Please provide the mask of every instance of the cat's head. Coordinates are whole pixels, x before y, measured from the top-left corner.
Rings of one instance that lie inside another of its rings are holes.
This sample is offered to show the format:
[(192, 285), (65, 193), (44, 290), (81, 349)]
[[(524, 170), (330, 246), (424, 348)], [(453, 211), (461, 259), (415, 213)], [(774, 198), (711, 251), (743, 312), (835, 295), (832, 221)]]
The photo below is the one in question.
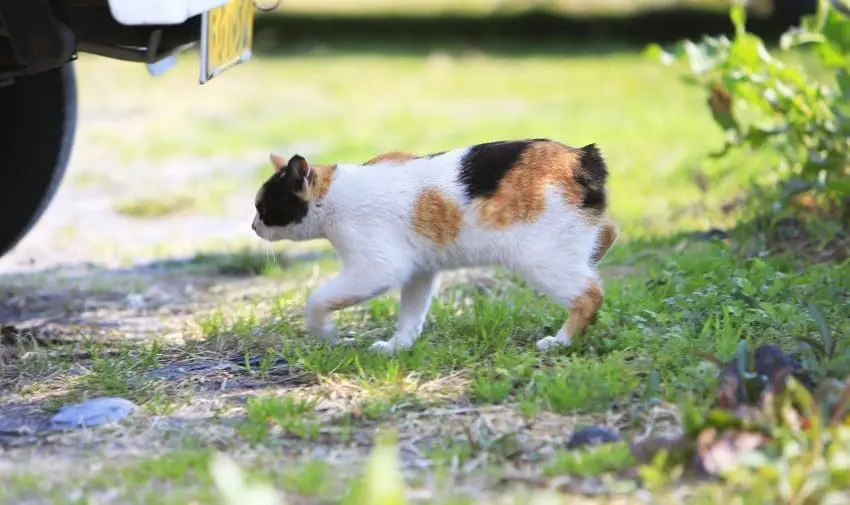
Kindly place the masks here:
[(310, 203), (315, 197), (317, 175), (305, 158), (296, 154), (288, 161), (275, 154), (270, 154), (270, 159), (275, 171), (263, 184), (257, 193), (255, 200), (256, 213), (251, 227), (259, 237), (269, 241), (275, 241), (284, 239), (299, 240), (314, 234), (315, 225), (309, 217)]

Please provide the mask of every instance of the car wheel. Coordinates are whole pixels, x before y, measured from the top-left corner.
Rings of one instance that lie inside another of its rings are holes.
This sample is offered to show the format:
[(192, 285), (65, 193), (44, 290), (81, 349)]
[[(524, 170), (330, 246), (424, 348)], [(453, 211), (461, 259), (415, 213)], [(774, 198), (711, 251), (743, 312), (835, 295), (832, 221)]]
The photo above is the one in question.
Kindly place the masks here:
[(0, 138), (0, 257), (9, 251), (34, 226), (49, 204), (63, 177), (72, 150), (77, 120), (77, 88), (73, 61), (61, 67), (33, 75), (16, 78), (12, 84), (0, 87), (0, 119), (4, 124)]

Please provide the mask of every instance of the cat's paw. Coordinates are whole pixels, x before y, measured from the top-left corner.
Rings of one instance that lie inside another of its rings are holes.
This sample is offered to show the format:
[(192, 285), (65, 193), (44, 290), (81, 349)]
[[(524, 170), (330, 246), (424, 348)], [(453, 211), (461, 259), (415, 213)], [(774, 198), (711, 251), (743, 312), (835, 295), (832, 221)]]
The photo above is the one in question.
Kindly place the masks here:
[(384, 355), (394, 355), (397, 349), (395, 344), (392, 339), (387, 341), (377, 341), (372, 344), (368, 349), (373, 352), (377, 352)]
[(570, 346), (571, 342), (569, 339), (564, 339), (559, 336), (547, 336), (537, 341), (536, 344), (537, 350), (544, 351), (558, 347), (566, 347)]
[(316, 324), (307, 326), (308, 333), (314, 338), (321, 340), (328, 343), (334, 343), (336, 340), (336, 326), (332, 323), (325, 323), (323, 324)]

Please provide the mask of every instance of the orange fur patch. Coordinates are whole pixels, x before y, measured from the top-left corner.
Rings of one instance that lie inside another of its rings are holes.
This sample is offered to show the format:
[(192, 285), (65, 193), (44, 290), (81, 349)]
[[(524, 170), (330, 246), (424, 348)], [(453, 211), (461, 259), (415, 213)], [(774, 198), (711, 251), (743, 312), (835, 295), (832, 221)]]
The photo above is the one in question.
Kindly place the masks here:
[(380, 295), (386, 291), (386, 288), (382, 288), (368, 294), (359, 296), (351, 296), (329, 301), (323, 309), (330, 312), (341, 310), (364, 302)]
[(297, 193), (299, 197), (308, 202), (325, 198), (330, 188), (331, 183), (336, 172), (336, 166), (322, 165), (311, 165), (311, 173), (308, 177), (307, 187)]
[(417, 198), (414, 208), (414, 228), (416, 233), (429, 239), (438, 245), (443, 246), (454, 241), (458, 237), (463, 221), (462, 211), (459, 205), (436, 188), (426, 188)]
[(394, 162), (398, 163), (410, 160), (416, 158), (416, 156), (412, 154), (407, 152), (397, 151), (393, 151), (384, 153), (374, 157), (365, 163), (365, 165), (369, 165), (376, 164), (382, 162)]
[(545, 192), (548, 185), (553, 184), (560, 186), (565, 199), (572, 205), (580, 206), (583, 195), (583, 188), (575, 181), (575, 174), (580, 168), (581, 152), (553, 142), (540, 141), (529, 146), (499, 184), (496, 192), (491, 197), (479, 200), (478, 214), (483, 222), (495, 228), (505, 228), (520, 222), (532, 222), (545, 211)]
[(567, 334), (574, 339), (580, 336), (588, 326), (595, 320), (599, 310), (603, 303), (604, 297), (604, 292), (599, 282), (593, 281), (588, 287), (583, 295), (575, 300), (570, 308), (567, 322), (565, 323)]
[(618, 237), (618, 231), (615, 225), (609, 221), (607, 221), (603, 226), (599, 236), (597, 246), (591, 258), (592, 263), (597, 263), (604, 258)]
[(346, 299), (335, 300), (330, 302), (327, 307), (327, 311), (336, 311), (341, 310), (348, 307), (354, 306), (363, 301), (363, 299), (355, 297), (344, 298)]

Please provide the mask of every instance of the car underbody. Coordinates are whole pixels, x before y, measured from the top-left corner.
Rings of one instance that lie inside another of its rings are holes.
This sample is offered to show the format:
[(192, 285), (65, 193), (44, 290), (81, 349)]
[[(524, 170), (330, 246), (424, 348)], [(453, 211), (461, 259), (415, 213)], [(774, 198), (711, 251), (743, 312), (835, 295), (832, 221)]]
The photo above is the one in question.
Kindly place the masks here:
[[(0, 256), (13, 247), (36, 223), (46, 208), (62, 180), (74, 141), (77, 116), (77, 88), (74, 60), (80, 51), (114, 59), (146, 63), (151, 74), (157, 75), (171, 66), (176, 53), (200, 42), (203, 50), (204, 36), (212, 26), (210, 10), (219, 7), (216, 29), (242, 28), (242, 45), (231, 46), (244, 51), (235, 62), (249, 59), (250, 35), (252, 5), (243, 0), (0, 0), (0, 118), (4, 124), (0, 136)], [(201, 84), (219, 73), (226, 66), (220, 63), (212, 72), (206, 72), (207, 65), (202, 67)]]
[(77, 52), (85, 52), (122, 60), (155, 63), (197, 42), (200, 34), (201, 19), (200, 12), (176, 24), (147, 24), (129, 25), (120, 23), (115, 17), (107, 0), (0, 0), (0, 83), (8, 83), (15, 77), (34, 74), (56, 68), (72, 60)]

